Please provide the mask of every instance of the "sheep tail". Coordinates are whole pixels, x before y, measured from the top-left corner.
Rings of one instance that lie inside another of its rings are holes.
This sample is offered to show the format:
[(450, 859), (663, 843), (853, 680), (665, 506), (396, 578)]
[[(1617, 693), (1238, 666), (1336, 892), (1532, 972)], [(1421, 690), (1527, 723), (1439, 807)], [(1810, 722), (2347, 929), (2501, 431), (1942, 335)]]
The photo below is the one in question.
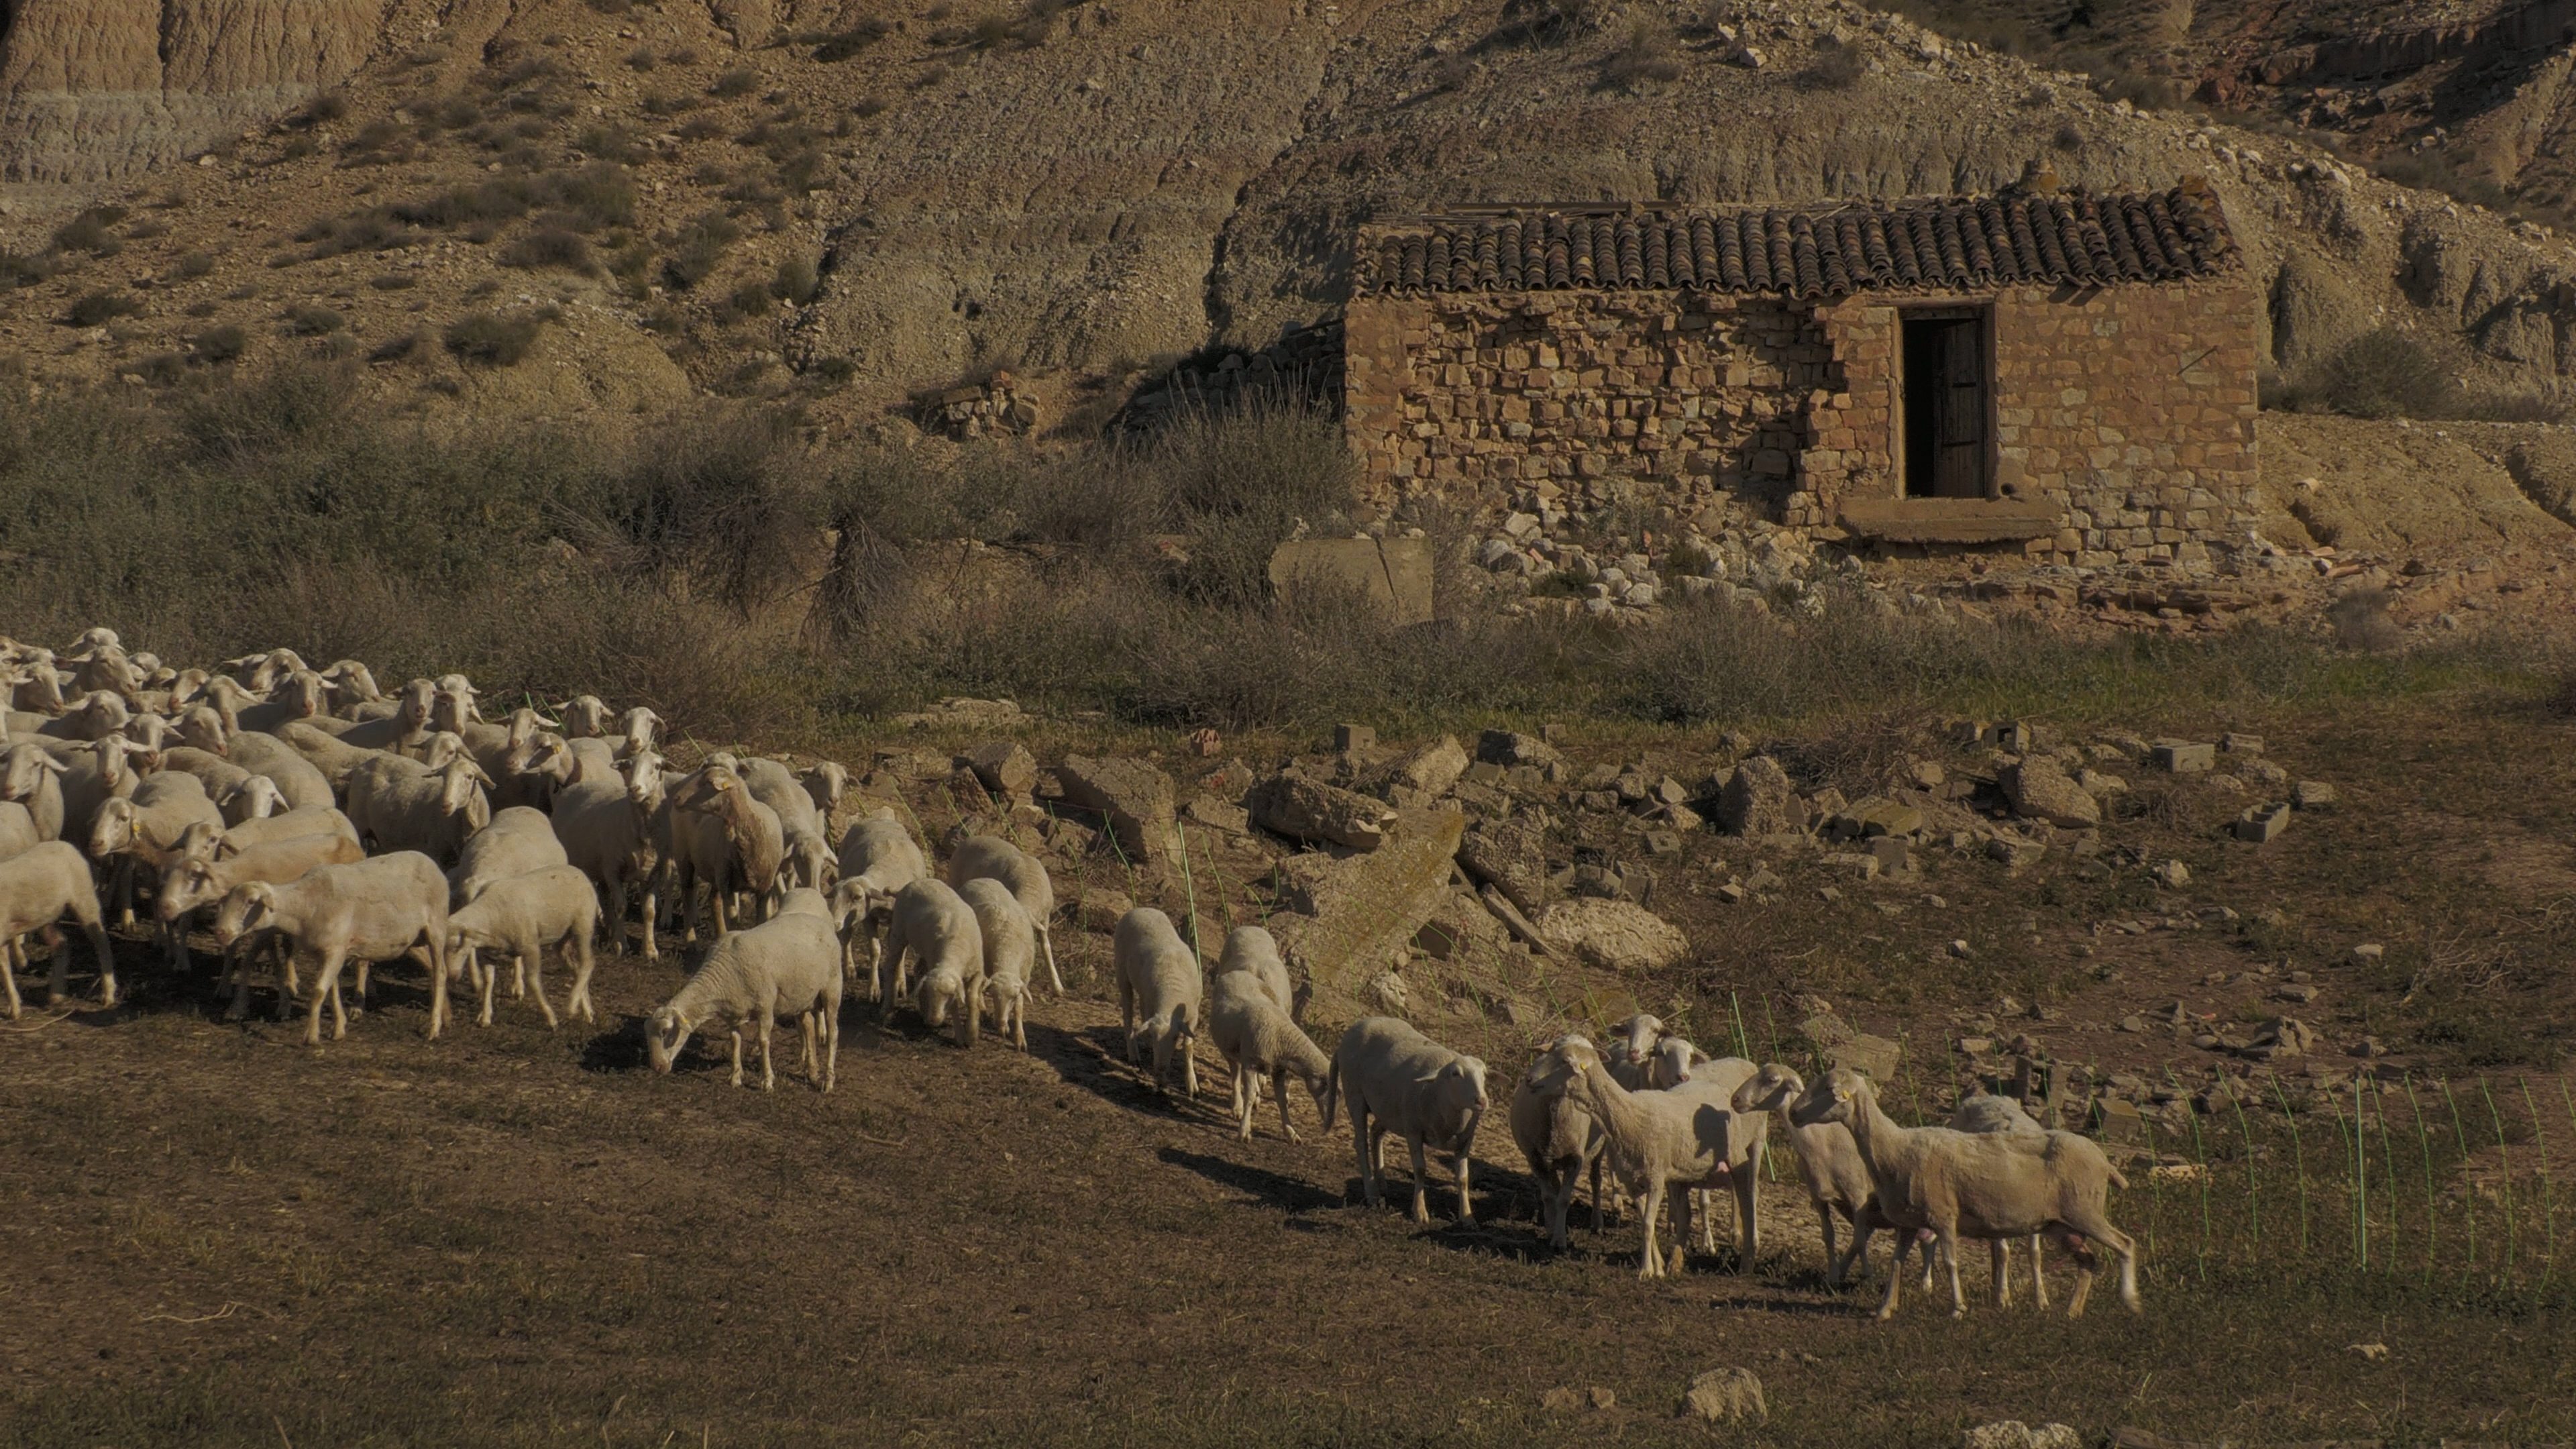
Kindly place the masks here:
[(2125, 1190), (2130, 1186), (2121, 1173), (2114, 1167), (2108, 1170), (2108, 1179), (2111, 1184)]

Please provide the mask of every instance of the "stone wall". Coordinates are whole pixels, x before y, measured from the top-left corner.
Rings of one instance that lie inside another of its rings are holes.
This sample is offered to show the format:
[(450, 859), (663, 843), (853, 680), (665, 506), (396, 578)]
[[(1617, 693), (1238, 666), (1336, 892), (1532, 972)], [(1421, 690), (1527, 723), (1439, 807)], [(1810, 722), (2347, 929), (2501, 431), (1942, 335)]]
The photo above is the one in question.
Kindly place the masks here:
[(1420, 494), (1496, 510), (1536, 492), (1572, 512), (1607, 504), (1643, 479), (1655, 500), (1687, 519), (1728, 497), (1790, 527), (1834, 526), (1855, 503), (1898, 511), (1898, 320), (1904, 304), (1975, 302), (1993, 307), (1995, 513), (2024, 519), (2012, 546), (2049, 561), (2099, 566), (2157, 560), (2196, 565), (2243, 531), (2252, 512), (2257, 300), (2240, 280), (2220, 283), (2077, 289), (2017, 288), (1977, 297), (1859, 297), (1816, 305), (1785, 298), (1652, 290), (1355, 297), (1346, 312), (1345, 418), (1370, 504), (1387, 509)]

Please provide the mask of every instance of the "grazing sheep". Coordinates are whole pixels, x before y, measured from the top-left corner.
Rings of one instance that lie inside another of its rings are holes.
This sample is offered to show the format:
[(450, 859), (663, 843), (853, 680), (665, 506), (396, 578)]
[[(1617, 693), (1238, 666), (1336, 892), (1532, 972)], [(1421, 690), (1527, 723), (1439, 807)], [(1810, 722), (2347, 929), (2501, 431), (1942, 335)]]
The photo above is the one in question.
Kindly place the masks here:
[(66, 816), (66, 805), (60, 780), (68, 767), (39, 744), (19, 742), (0, 752), (0, 800), (16, 802), (27, 809), (42, 840), (61, 839)]
[(614, 766), (593, 775), (584, 764), (558, 798), (550, 821), (569, 863), (583, 870), (606, 897), (605, 920), (615, 949), (623, 949), (629, 897), (640, 885), (643, 899), (641, 950), (647, 959), (660, 960), (656, 935), (657, 906), (655, 884), (661, 860), (655, 844), (655, 827), (666, 803), (659, 757), (647, 751), (630, 758), (622, 775)]
[(783, 764), (765, 758), (741, 762), (737, 771), (754, 799), (769, 807), (779, 818), (782, 834), (781, 876), (791, 886), (826, 891), (834, 884), (837, 861), (825, 833), (822, 815), (796, 775)]
[(1214, 974), (1219, 977), (1234, 971), (1251, 972), (1281, 1011), (1293, 1017), (1296, 1010), (1295, 992), (1275, 938), (1265, 927), (1244, 925), (1229, 931)]
[(288, 811), (226, 825), (219, 829), (207, 822), (193, 823), (184, 831), (173, 851), (178, 857), (193, 859), (226, 859), (254, 846), (312, 835), (336, 835), (358, 844), (356, 828), (341, 811), (326, 808)]
[(363, 840), (379, 851), (416, 851), (442, 862), (455, 862), (468, 839), (492, 819), (489, 804), (479, 782), (482, 774), (469, 758), (456, 758), (435, 769), (398, 756), (380, 756), (350, 773), (348, 814)]
[(236, 886), (221, 902), (215, 927), (217, 944), (228, 947), (253, 931), (275, 931), (294, 959), (315, 966), (305, 1041), (319, 1046), (321, 1016), (326, 1000), (334, 1013), (333, 1040), (345, 1035), (346, 1015), (338, 980), (346, 963), (358, 963), (361, 1003), (368, 992), (370, 966), (408, 955), (423, 961), (429, 972), (433, 1002), (427, 1036), (435, 1041), (448, 1017), (447, 882), (434, 861), (419, 852), (402, 851), (375, 859), (320, 868), (287, 883), (248, 882)]
[(292, 808), (327, 808), (337, 803), (332, 786), (326, 775), (286, 740), (260, 732), (242, 732), (229, 736), (223, 755), (232, 763), (255, 775), (265, 775), (273, 781)]
[(88, 860), (68, 841), (42, 841), (0, 863), (0, 988), (10, 1020), (19, 1018), (22, 1007), (14, 973), (26, 965), (24, 938), (29, 932), (44, 932), (51, 952), (49, 1003), (66, 996), (66, 949), (54, 925), (67, 916), (81, 926), (89, 939), (100, 974), (100, 1004), (114, 1007), (119, 999), (114, 967)]
[(1570, 1248), (1568, 1219), (1573, 1196), (1586, 1169), (1591, 1173), (1594, 1233), (1602, 1231), (1601, 1165), (1607, 1138), (1596, 1120), (1568, 1100), (1561, 1084), (1542, 1087), (1536, 1084), (1541, 1077), (1556, 1084), (1566, 1043), (1592, 1044), (1578, 1034), (1552, 1040), (1542, 1049), (1539, 1064), (1517, 1082), (1507, 1115), (1513, 1136), (1540, 1188), (1542, 1224), (1552, 1249)]
[(216, 803), (228, 826), (264, 819), (283, 813), (295, 813), (274, 781), (263, 775), (246, 775), (239, 783), (217, 795)]
[(1210, 1035), (1229, 1067), (1239, 1139), (1251, 1140), (1263, 1079), (1269, 1080), (1277, 1104), (1283, 1135), (1292, 1143), (1302, 1141), (1290, 1118), (1288, 1083), (1292, 1074), (1305, 1084), (1321, 1117), (1329, 1118), (1331, 1060), (1296, 1024), (1261, 969), (1238, 956), (1232, 938), (1209, 991), (1208, 1021)]
[[(822, 1092), (830, 1092), (835, 1082), (842, 982), (838, 943), (829, 917), (801, 909), (784, 911), (763, 924), (725, 935), (709, 949), (704, 962), (673, 998), (649, 1018), (645, 1031), (649, 1062), (656, 1072), (669, 1073), (691, 1034), (702, 1025), (721, 1023), (732, 1036), (732, 1085), (742, 1086), (742, 1037), (746, 1028), (757, 1026), (763, 1090), (775, 1089), (770, 1047), (771, 1026), (781, 1013), (797, 1018), (804, 1041), (806, 1068)], [(822, 1041), (819, 1074), (816, 1059), (817, 1037)]]
[(1113, 933), (1113, 967), (1118, 983), (1128, 1062), (1139, 1063), (1140, 1015), (1145, 1039), (1151, 1040), (1153, 1079), (1158, 1089), (1168, 1093), (1168, 1075), (1176, 1056), (1181, 1067), (1185, 1096), (1196, 1099), (1195, 1041), (1202, 990), (1200, 961), (1181, 939), (1167, 914), (1155, 908), (1131, 908), (1118, 922)]
[[(1767, 1119), (1733, 1112), (1729, 1098), (1741, 1079), (1724, 1083), (1694, 1079), (1668, 1091), (1630, 1091), (1620, 1086), (1591, 1044), (1572, 1041), (1534, 1067), (1528, 1079), (1533, 1088), (1564, 1091), (1571, 1103), (1598, 1121), (1607, 1139), (1605, 1150), (1613, 1172), (1640, 1198), (1645, 1240), (1639, 1276), (1658, 1277), (1679, 1269), (1683, 1246), (1689, 1241), (1690, 1189), (1730, 1186), (1735, 1190), (1739, 1237), (1738, 1271), (1749, 1271), (1758, 1251), (1757, 1191)], [(1656, 1247), (1657, 1221), (1668, 1189), (1675, 1184), (1687, 1190), (1672, 1201), (1676, 1240), (1669, 1268)]]
[(831, 895), (836, 916), (842, 923), (845, 946), (845, 970), (856, 972), (856, 943), (863, 935), (869, 942), (868, 980), (873, 993), (881, 956), (875, 935), (889, 917), (893, 897), (906, 886), (930, 874), (923, 851), (900, 821), (887, 812), (854, 822), (844, 836), (838, 851), (839, 881)]
[(676, 869), (676, 889), (685, 909), (688, 933), (693, 940), (699, 931), (695, 882), (707, 884), (718, 934), (734, 928), (729, 916), (731, 898), (738, 892), (749, 896), (748, 910), (755, 922), (778, 888), (785, 841), (776, 811), (752, 797), (739, 774), (719, 762), (696, 773), (670, 791), (666, 802)]
[[(161, 928), (176, 940), (184, 940), (183, 918), (211, 906), (218, 907), (236, 888), (248, 882), (288, 883), (326, 866), (353, 864), (365, 859), (353, 836), (324, 832), (259, 843), (230, 856), (193, 855), (176, 861), (163, 877), (155, 909)], [(237, 1019), (248, 1014), (248, 985), (244, 967), (251, 939), (244, 937), (229, 941), (222, 950), (217, 985), (219, 995), (228, 983), (234, 992), (228, 1016)], [(286, 1017), (295, 986), (291, 958), (284, 961), (277, 1014), (280, 1021)]]
[[(1863, 1261), (1869, 1239), (1884, 1223), (1875, 1210), (1872, 1179), (1847, 1128), (1833, 1121), (1801, 1126), (1790, 1117), (1790, 1107), (1806, 1087), (1798, 1073), (1783, 1064), (1768, 1064), (1735, 1089), (1730, 1100), (1734, 1111), (1745, 1114), (1770, 1113), (1794, 1146), (1797, 1171), (1818, 1214), (1829, 1287), (1840, 1288), (1852, 1264)], [(1835, 1256), (1836, 1216), (1851, 1225), (1853, 1237), (1846, 1254)], [(1896, 1234), (1897, 1266), (1900, 1271), (1912, 1235)]]
[(1026, 1051), (1025, 1008), (1030, 995), (1029, 979), (1036, 960), (1035, 932), (1018, 900), (998, 880), (976, 879), (956, 888), (956, 893), (975, 916), (982, 945), (984, 992), (993, 999), (995, 1030), (1018, 1050)]
[(551, 819), (543, 812), (527, 806), (506, 808), (493, 814), (489, 824), (465, 842), (455, 866), (449, 873), (452, 911), (464, 907), (495, 881), (569, 864), (569, 857)]
[[(1965, 1316), (1955, 1248), (1960, 1237), (1999, 1239), (2057, 1230), (2077, 1262), (2077, 1281), (2067, 1316), (2080, 1317), (2088, 1300), (2097, 1263), (2085, 1239), (2106, 1244), (2121, 1255), (2120, 1297), (2124, 1305), (2138, 1312), (2135, 1242), (2110, 1222), (2106, 1209), (2108, 1187), (2126, 1185), (2097, 1144), (2073, 1133), (1966, 1133), (1943, 1127), (1901, 1128), (1880, 1109), (1867, 1077), (1836, 1067), (1806, 1089), (1791, 1108), (1791, 1122), (1804, 1126), (1833, 1121), (1846, 1125), (1871, 1175), (1878, 1214), (1901, 1233), (1929, 1228), (1948, 1262), (1954, 1317)], [(1878, 1316), (1883, 1320), (1895, 1315), (1904, 1274), (1895, 1272)]]
[(565, 1013), (586, 1020), (596, 1020), (588, 989), (593, 970), (592, 939), (598, 926), (599, 901), (587, 875), (569, 865), (557, 864), (487, 882), (448, 918), (447, 953), (451, 963), (461, 960), (481, 995), (478, 1024), (490, 1026), (497, 962), (482, 959), (484, 949), (513, 958), (514, 996), (531, 989), (550, 1030), (559, 1024), (542, 982), (542, 960), (547, 949), (560, 948), (575, 974)]
[(978, 877), (1000, 880), (1018, 898), (1036, 930), (1055, 994), (1061, 998), (1065, 990), (1053, 956), (1050, 922), (1055, 907), (1052, 886), (1043, 865), (1006, 840), (990, 836), (972, 836), (958, 846), (949, 863), (946, 877), (953, 886)]
[[(1333, 1055), (1326, 1086), (1350, 1117), (1364, 1203), (1374, 1208), (1379, 1202), (1379, 1162), (1382, 1137), (1391, 1130), (1404, 1136), (1411, 1151), (1413, 1174), (1412, 1222), (1428, 1223), (1426, 1147), (1450, 1155), (1456, 1184), (1459, 1225), (1472, 1227), (1471, 1164), (1474, 1138), (1488, 1105), (1485, 1064), (1479, 1058), (1454, 1053), (1398, 1018), (1365, 1016), (1346, 1030)], [(1326, 1108), (1325, 1129), (1331, 1130), (1331, 1108)]]
[(954, 1031), (959, 1046), (972, 1046), (980, 1030), (980, 1006), (985, 972), (982, 927), (975, 912), (955, 890), (935, 880), (924, 878), (906, 887), (893, 898), (880, 970), (878, 1005), (880, 1021), (890, 1016), (895, 1002), (905, 994), (906, 954), (920, 958), (921, 976), (912, 989), (923, 1024), (937, 1030), (956, 1016)]
[[(1980, 1092), (1961, 1100), (1947, 1125), (1954, 1130), (1970, 1133), (2042, 1133), (2045, 1129), (2014, 1100)], [(1996, 1308), (2010, 1307), (2012, 1241), (1998, 1238), (1990, 1242), (1992, 1290)], [(2033, 1234), (2029, 1240), (2033, 1287), (2037, 1307), (2044, 1312), (2048, 1307), (2041, 1247), (2044, 1234)], [(1929, 1254), (1925, 1258), (1922, 1291), (1931, 1292), (1934, 1266)]]

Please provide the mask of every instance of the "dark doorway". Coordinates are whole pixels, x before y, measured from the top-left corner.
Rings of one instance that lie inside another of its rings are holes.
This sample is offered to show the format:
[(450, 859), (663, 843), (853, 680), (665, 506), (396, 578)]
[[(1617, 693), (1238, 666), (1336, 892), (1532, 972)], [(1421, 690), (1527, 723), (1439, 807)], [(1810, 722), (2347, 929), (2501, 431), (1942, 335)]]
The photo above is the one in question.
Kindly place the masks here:
[(1903, 361), (1905, 495), (1914, 497), (1987, 498), (1988, 369), (1986, 364), (1985, 317), (1965, 310), (1905, 315), (1901, 320)]

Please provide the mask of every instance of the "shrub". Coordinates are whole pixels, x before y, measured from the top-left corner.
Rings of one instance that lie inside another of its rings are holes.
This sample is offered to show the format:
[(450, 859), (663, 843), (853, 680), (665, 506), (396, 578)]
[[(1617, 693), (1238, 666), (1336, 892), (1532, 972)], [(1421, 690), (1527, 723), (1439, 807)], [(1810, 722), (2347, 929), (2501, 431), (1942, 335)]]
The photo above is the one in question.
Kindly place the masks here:
[(1858, 86), (1868, 74), (1868, 59), (1857, 46), (1841, 43), (1828, 36), (1819, 41), (1808, 65), (1796, 75), (1796, 82), (1803, 89), (1823, 92), (1848, 91)]
[(727, 296), (727, 310), (736, 317), (751, 318), (766, 314), (774, 310), (772, 293), (768, 285), (755, 279), (740, 284)]
[(348, 113), (348, 101), (343, 93), (331, 91), (317, 95), (297, 114), (292, 123), (307, 127), (339, 120)]
[(394, 291), (409, 290), (416, 286), (416, 277), (407, 271), (379, 275), (370, 279), (368, 284), (372, 289), (380, 291)]
[(290, 308), (285, 315), (290, 331), (300, 336), (321, 336), (341, 330), (346, 324), (342, 314), (327, 307), (311, 304), (302, 304)]
[(872, 16), (841, 32), (820, 37), (812, 54), (813, 60), (830, 63), (846, 60), (875, 44), (892, 32), (892, 23)]
[(140, 311), (139, 304), (132, 298), (120, 293), (105, 291), (94, 291), (83, 295), (70, 304), (64, 319), (71, 326), (86, 328), (100, 326), (114, 319), (134, 315)]
[(186, 358), (174, 351), (164, 351), (145, 356), (134, 369), (150, 383), (163, 386), (174, 384), (184, 375)]
[(1675, 57), (1673, 38), (1668, 27), (1649, 18), (1635, 21), (1622, 44), (1603, 61), (1601, 74), (1604, 85), (1634, 89), (1675, 80), (1682, 74), (1681, 62)]
[(503, 250), (497, 258), (502, 265), (530, 269), (560, 269), (588, 275), (596, 269), (590, 243), (577, 233), (566, 229), (547, 227), (531, 232)]
[(62, 252), (82, 252), (100, 256), (113, 255), (122, 248), (110, 229), (125, 219), (127, 212), (124, 207), (111, 205), (86, 208), (52, 233), (52, 249)]
[(673, 286), (685, 290), (693, 287), (711, 273), (721, 261), (726, 249), (742, 235), (740, 227), (720, 213), (707, 212), (693, 220), (673, 238), (671, 254), (664, 259), (665, 276)]
[(533, 317), (476, 312), (459, 318), (445, 328), (441, 338), (447, 350), (465, 362), (495, 367), (509, 367), (525, 359), (537, 340), (539, 324)]
[(380, 343), (368, 353), (368, 361), (376, 363), (386, 363), (401, 360), (410, 356), (416, 351), (420, 341), (419, 335), (415, 332), (408, 332), (391, 337)]
[(177, 431), (192, 461), (230, 463), (277, 452), (293, 444), (332, 436), (350, 416), (350, 393), (345, 376), (337, 369), (309, 364), (285, 367), (214, 390), (191, 400), (179, 414)]
[(2353, 339), (2314, 367), (2289, 392), (2294, 405), (2318, 407), (2351, 416), (2369, 418), (2437, 418), (2455, 416), (2462, 398), (2460, 386), (2425, 345), (2393, 328), (2380, 328)]
[(24, 255), (0, 249), (0, 287), (19, 287), (35, 285), (51, 278), (57, 269), (50, 258), (39, 255)]
[(192, 334), (188, 339), (196, 357), (201, 361), (210, 364), (224, 364), (236, 360), (247, 351), (249, 339), (246, 330), (235, 324), (223, 324)]
[(770, 294), (800, 307), (812, 303), (819, 290), (819, 280), (815, 263), (800, 253), (780, 262), (770, 287)]
[(851, 106), (852, 113), (861, 119), (871, 119), (881, 114), (889, 108), (890, 102), (879, 96), (871, 95), (862, 98)]
[(197, 278), (210, 274), (215, 266), (215, 257), (206, 251), (192, 251), (181, 256), (176, 265), (177, 273), (184, 278)]
[(647, 153), (631, 134), (619, 127), (607, 124), (594, 124), (583, 129), (575, 139), (575, 147), (587, 155), (605, 162), (631, 164), (645, 159)]
[(566, 223), (585, 231), (633, 224), (637, 195), (632, 177), (611, 160), (599, 160), (572, 172), (556, 172), (539, 179), (536, 190), (570, 213)]
[(640, 46), (629, 52), (623, 58), (623, 63), (639, 73), (651, 72), (657, 64), (657, 57), (650, 45)]
[(760, 78), (757, 72), (747, 67), (734, 67), (721, 72), (709, 86), (709, 94), (724, 99), (732, 99), (747, 95), (757, 88)]

